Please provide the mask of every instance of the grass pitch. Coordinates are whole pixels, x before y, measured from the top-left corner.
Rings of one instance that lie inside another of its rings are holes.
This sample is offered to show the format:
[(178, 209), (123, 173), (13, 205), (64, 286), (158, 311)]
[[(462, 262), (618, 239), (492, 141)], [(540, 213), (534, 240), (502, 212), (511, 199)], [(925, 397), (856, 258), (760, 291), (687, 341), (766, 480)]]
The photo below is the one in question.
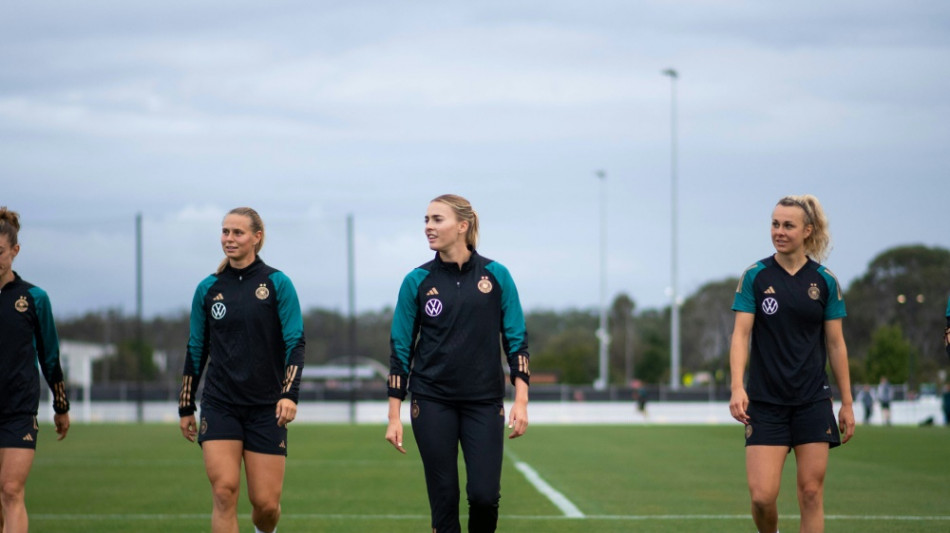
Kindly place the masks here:
[[(499, 532), (753, 532), (745, 480), (742, 427), (737, 426), (532, 426), (524, 438), (506, 442)], [(211, 497), (198, 446), (184, 441), (175, 425), (74, 425), (66, 440), (57, 443), (51, 426), (42, 426), (37, 454), (26, 492), (32, 532), (209, 532)], [(281, 532), (430, 532), (422, 468), (408, 424), (405, 437), (408, 456), (398, 454), (383, 440), (384, 426), (293, 425), (290, 432), (290, 452), (282, 502)], [(950, 428), (859, 427), (854, 441), (832, 451), (825, 492), (826, 532), (945, 532), (950, 530)], [(779, 501), (781, 530), (798, 531), (794, 454), (788, 457)], [(527, 464), (584, 515), (571, 519), (515, 467), (519, 461)], [(242, 531), (253, 531), (243, 487), (240, 505)], [(463, 532), (465, 504), (462, 490)]]

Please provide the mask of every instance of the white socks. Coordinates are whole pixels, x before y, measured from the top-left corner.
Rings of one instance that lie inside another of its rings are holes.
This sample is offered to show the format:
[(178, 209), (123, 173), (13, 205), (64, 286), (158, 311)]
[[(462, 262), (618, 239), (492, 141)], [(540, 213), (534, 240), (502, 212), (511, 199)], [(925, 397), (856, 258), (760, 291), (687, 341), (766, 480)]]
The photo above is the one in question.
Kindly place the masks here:
[[(255, 526), (255, 533), (268, 533), (259, 529)], [(277, 529), (275, 528), (271, 533), (277, 533)]]

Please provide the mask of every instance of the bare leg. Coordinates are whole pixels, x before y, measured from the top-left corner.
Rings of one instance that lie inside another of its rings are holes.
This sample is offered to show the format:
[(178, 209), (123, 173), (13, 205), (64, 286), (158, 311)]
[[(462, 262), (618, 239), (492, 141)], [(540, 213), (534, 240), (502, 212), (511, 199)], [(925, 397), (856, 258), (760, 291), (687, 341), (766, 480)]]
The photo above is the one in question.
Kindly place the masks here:
[(213, 501), (212, 526), (212, 533), (239, 533), (237, 517), (237, 502), (240, 489), (240, 474), (243, 449), (243, 442), (236, 440), (213, 440), (203, 442), (202, 447), (207, 474), (212, 487)]
[(3, 517), (0, 521), (4, 533), (28, 533), (28, 517), (25, 504), (25, 486), (35, 454), (34, 449), (20, 448), (1, 448), (0, 453), (0, 511)]
[(286, 456), (260, 453), (245, 451), (244, 455), (249, 499), (252, 505), (252, 521), (257, 528), (265, 532), (272, 532), (276, 527), (280, 517), (280, 501), (285, 470)]
[(760, 533), (775, 533), (778, 528), (778, 521), (777, 500), (780, 487), (782, 470), (789, 449), (784, 446), (771, 446), (757, 445), (746, 447), (746, 458), (747, 476), (751, 499), (751, 507), (753, 520)]
[(796, 446), (795, 450), (797, 466), (797, 489), (801, 515), (801, 533), (822, 533), (824, 529), (823, 494), (823, 486), (828, 463), (829, 443), (809, 443)]

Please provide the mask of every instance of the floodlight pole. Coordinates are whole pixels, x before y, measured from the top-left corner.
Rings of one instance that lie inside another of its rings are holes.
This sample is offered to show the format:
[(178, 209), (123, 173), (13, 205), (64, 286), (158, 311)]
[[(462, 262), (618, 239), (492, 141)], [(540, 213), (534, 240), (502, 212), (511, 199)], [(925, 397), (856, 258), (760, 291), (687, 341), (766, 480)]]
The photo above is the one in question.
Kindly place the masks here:
[(671, 82), (671, 334), (671, 360), (670, 385), (672, 390), (678, 390), (680, 386), (680, 365), (681, 359), (678, 278), (678, 240), (677, 215), (678, 211), (677, 192), (677, 140), (676, 83), (678, 79), (678, 74), (676, 70), (670, 68), (662, 71), (662, 74), (669, 77)]
[(350, 378), (349, 419), (351, 424), (356, 424), (356, 388), (358, 382), (356, 378), (356, 358), (357, 342), (355, 296), (355, 264), (354, 241), (354, 222), (352, 214), (348, 214), (346, 220), (348, 277), (348, 309), (349, 313), (348, 326), (348, 343)]
[(600, 206), (600, 307), (599, 327), (596, 333), (599, 343), (599, 376), (594, 385), (595, 390), (606, 390), (608, 382), (608, 350), (610, 338), (607, 328), (607, 251), (607, 201), (606, 172), (600, 169), (596, 174), (600, 182), (601, 195)]
[(145, 356), (143, 326), (143, 258), (142, 213), (138, 212), (135, 217), (136, 265), (136, 340), (135, 354), (137, 358), (136, 383), (136, 419), (138, 423), (144, 422), (144, 383), (143, 368), (145, 361)]

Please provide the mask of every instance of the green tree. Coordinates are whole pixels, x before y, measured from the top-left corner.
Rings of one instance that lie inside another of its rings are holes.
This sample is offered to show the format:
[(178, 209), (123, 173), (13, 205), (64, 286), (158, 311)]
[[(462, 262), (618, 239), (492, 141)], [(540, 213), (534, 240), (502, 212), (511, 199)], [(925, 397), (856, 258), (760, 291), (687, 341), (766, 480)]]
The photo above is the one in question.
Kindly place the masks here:
[(682, 324), (687, 326), (683, 328), (682, 343), (682, 366), (684, 371), (693, 372), (699, 370), (708, 370), (713, 372), (727, 368), (731, 336), (735, 318), (731, 308), (736, 292), (738, 278), (730, 278), (720, 281), (707, 283), (685, 301), (681, 310)]
[(611, 338), (609, 349), (609, 382), (616, 384), (627, 384), (632, 378), (634, 374), (634, 363), (636, 336), (634, 311), (636, 306), (634, 300), (624, 293), (620, 293), (615, 298), (611, 306), (608, 317), (608, 328)]
[[(134, 339), (128, 339), (118, 343), (116, 354), (104, 360), (95, 362), (93, 366), (94, 376), (97, 381), (109, 380), (114, 381), (134, 381), (140, 378), (145, 381), (152, 381), (157, 377), (158, 372), (152, 358), (154, 350), (152, 346), (146, 341), (139, 342)], [(105, 375), (107, 371), (109, 375)]]
[(920, 358), (916, 379), (923, 380), (935, 380), (937, 370), (942, 362), (943, 346), (941, 334), (945, 326), (944, 320), (947, 297), (947, 276), (950, 271), (950, 250), (920, 245), (894, 247), (881, 253), (871, 261), (865, 274), (850, 284), (846, 294), (847, 316), (844, 329), (850, 357), (863, 361), (873, 342), (872, 337), (881, 326), (897, 324)]
[(635, 323), (637, 334), (637, 339), (635, 351), (635, 377), (647, 383), (664, 383), (668, 381), (670, 360), (669, 323), (670, 325), (669, 308), (662, 311), (650, 309), (639, 314)]
[(879, 381), (882, 376), (887, 377), (891, 382), (898, 383), (906, 382), (912, 369), (916, 356), (914, 348), (906, 337), (905, 338), (899, 325), (881, 326), (874, 332), (866, 360), (866, 377), (868, 381), (873, 383)]
[(597, 345), (593, 333), (589, 330), (575, 327), (561, 332), (557, 334), (547, 342), (545, 348), (532, 357), (532, 372), (551, 372), (557, 374), (560, 382), (571, 384), (588, 384), (593, 382), (598, 372)]

